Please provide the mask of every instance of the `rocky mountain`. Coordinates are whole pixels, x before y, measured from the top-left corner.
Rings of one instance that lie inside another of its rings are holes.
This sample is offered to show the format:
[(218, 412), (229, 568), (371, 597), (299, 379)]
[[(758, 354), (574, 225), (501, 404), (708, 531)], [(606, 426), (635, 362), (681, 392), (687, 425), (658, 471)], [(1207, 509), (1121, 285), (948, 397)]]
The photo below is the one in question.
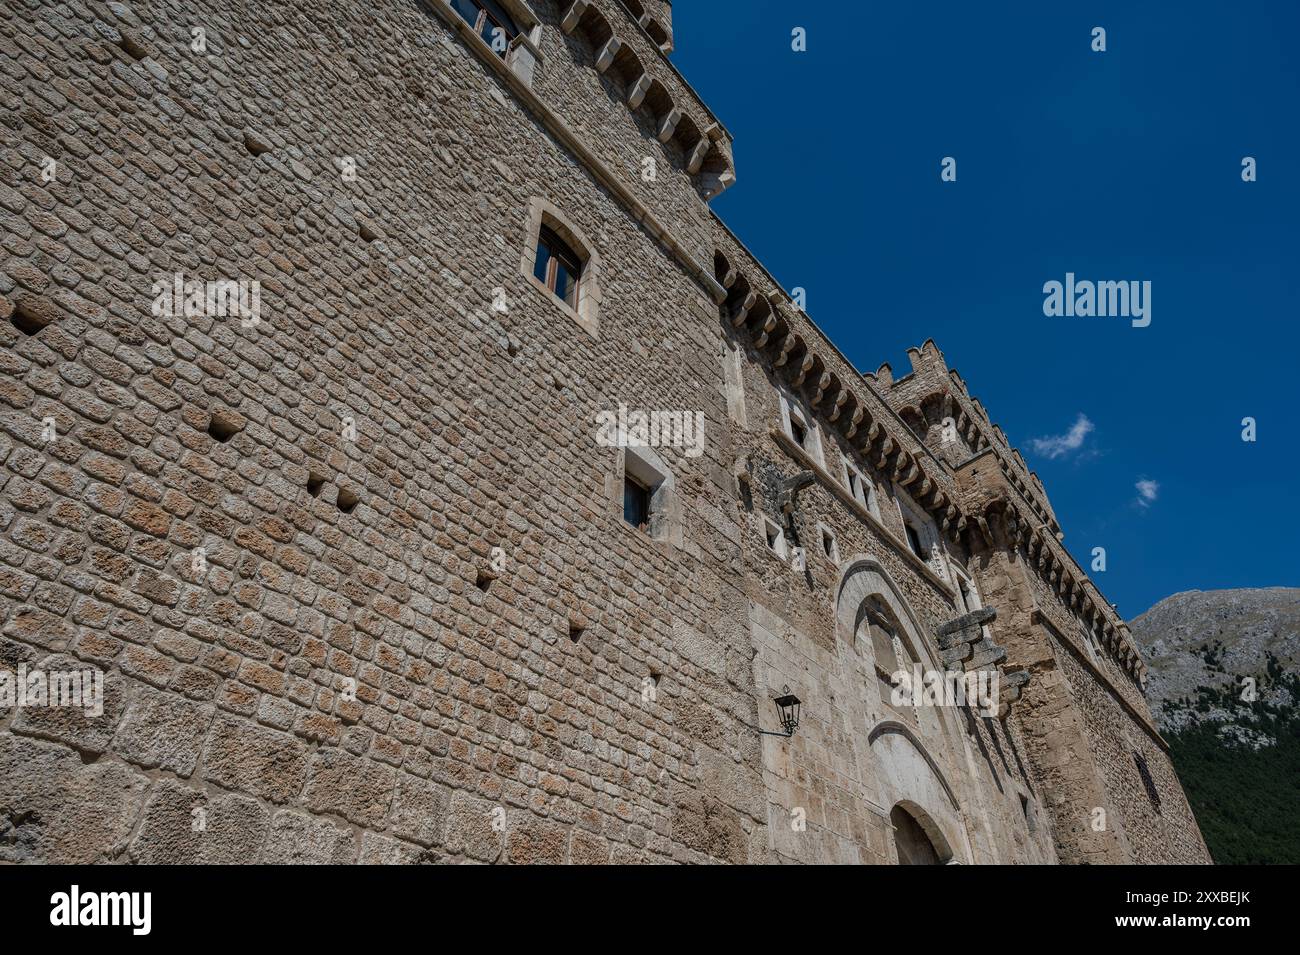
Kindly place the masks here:
[[(1244, 681), (1254, 679), (1256, 694), (1275, 706), (1294, 707), (1296, 703), (1282, 681), (1268, 679), (1271, 660), (1284, 672), (1300, 673), (1300, 587), (1211, 591), (1190, 591), (1169, 596), (1129, 623), (1132, 633), (1150, 668), (1148, 694), (1152, 711), (1163, 731), (1175, 732), (1199, 722), (1229, 723), (1250, 717), (1251, 709), (1241, 697), (1251, 686)], [(1195, 706), (1200, 688), (1221, 691), (1214, 696), (1236, 697), (1241, 704), (1198, 711)]]
[(1172, 758), (1214, 858), (1221, 863), (1300, 863), (1300, 587), (1178, 593), (1165, 599), (1129, 623), (1149, 668), (1148, 696), (1152, 711), (1171, 748)]

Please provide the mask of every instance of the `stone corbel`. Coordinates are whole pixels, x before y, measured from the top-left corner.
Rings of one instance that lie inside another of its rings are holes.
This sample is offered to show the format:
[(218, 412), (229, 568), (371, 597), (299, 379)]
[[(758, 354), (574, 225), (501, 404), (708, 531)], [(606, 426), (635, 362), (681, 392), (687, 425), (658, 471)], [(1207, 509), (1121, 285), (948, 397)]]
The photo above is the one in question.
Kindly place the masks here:
[(798, 336), (792, 332), (786, 334), (781, 341), (780, 352), (774, 363), (774, 367), (780, 367), (785, 365), (789, 359), (793, 350), (798, 343)]
[(865, 412), (862, 405), (857, 403), (850, 418), (848, 427), (846, 430), (846, 438), (852, 440), (856, 433), (860, 423), (864, 419)]
[(751, 290), (738, 305), (734, 308), (731, 318), (731, 323), (733, 328), (739, 328), (746, 320), (750, 310), (757, 301), (757, 294)]
[(882, 443), (880, 452), (874, 466), (877, 471), (883, 471), (887, 462), (891, 456), (896, 447), (891, 436), (886, 435), (884, 442)]
[(902, 480), (905, 470), (910, 462), (910, 456), (905, 452), (900, 452), (894, 462), (894, 467), (891, 479), (900, 485), (906, 483)]
[(799, 365), (798, 373), (792, 383), (793, 387), (797, 389), (801, 387), (808, 373), (811, 369), (814, 363), (814, 356), (810, 353), (805, 353)]
[(755, 349), (762, 349), (767, 345), (771, 333), (775, 328), (777, 324), (777, 320), (775, 315), (769, 312), (762, 324), (761, 329), (754, 342)]
[(703, 137), (694, 146), (687, 159), (687, 170), (689, 175), (696, 175), (701, 169), (705, 160), (713, 145), (707, 137)]
[(652, 77), (647, 73), (643, 73), (636, 81), (629, 86), (627, 97), (627, 104), (630, 109), (635, 110), (641, 106), (652, 84)]
[(561, 22), (561, 29), (566, 34), (571, 34), (574, 30), (589, 7), (589, 0), (574, 0), (574, 2), (564, 16)]
[(849, 396), (849, 392), (845, 389), (841, 387), (836, 394), (828, 420), (833, 423), (837, 421), (841, 415), (844, 406), (848, 400)]
[(671, 140), (679, 123), (683, 116), (683, 112), (680, 108), (673, 106), (660, 122), (657, 135), (658, 140), (662, 143), (666, 143)]
[(827, 372), (823, 372), (817, 380), (815, 393), (811, 400), (810, 404), (815, 407), (819, 405), (826, 392), (831, 382), (831, 375)]
[(611, 36), (598, 52), (596, 56), (595, 67), (599, 73), (605, 73), (612, 64), (622, 47), (622, 41), (615, 36)]

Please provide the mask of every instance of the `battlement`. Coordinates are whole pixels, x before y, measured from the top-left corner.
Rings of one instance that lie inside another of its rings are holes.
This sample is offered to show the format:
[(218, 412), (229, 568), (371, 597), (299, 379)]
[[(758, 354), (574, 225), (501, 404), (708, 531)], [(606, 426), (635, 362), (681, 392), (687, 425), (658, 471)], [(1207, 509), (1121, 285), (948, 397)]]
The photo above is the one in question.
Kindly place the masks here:
[[(1002, 461), (1012, 485), (1054, 535), (1061, 532), (1045, 488), (1037, 474), (1029, 469), (1020, 451), (1010, 444), (1002, 428), (992, 421), (982, 402), (971, 394), (960, 374), (949, 366), (934, 341), (930, 339), (920, 346), (907, 349), (912, 371), (901, 377), (895, 377), (889, 363), (883, 363), (873, 377), (894, 407), (923, 440), (933, 431), (951, 438), (954, 430), (961, 441), (949, 461), (957, 467), (963, 459), (991, 447)], [(945, 433), (943, 424), (950, 420), (951, 424)]]

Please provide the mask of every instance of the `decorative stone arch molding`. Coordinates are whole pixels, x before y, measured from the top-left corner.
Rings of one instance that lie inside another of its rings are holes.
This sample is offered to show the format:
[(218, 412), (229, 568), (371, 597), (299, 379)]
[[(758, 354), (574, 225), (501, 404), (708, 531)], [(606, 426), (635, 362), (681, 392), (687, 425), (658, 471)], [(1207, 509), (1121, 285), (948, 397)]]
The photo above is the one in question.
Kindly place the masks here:
[(886, 720), (872, 729), (867, 738), (879, 776), (883, 804), (893, 807), (902, 805), (925, 831), (941, 863), (973, 862), (961, 806), (954, 791), (939, 766), (920, 739), (904, 724)]
[(928, 642), (920, 636), (925, 632), (902, 592), (883, 565), (875, 558), (865, 554), (856, 554), (842, 564), (837, 588), (836, 623), (839, 638), (852, 646), (868, 598), (876, 597), (882, 600), (899, 623), (903, 632), (899, 635), (914, 658), (927, 668), (939, 669), (937, 659)]
[[(888, 718), (877, 723), (868, 735), (880, 805), (892, 806), (904, 799), (923, 811), (939, 832), (929, 834), (936, 849), (947, 847), (948, 858), (941, 861), (970, 861), (972, 857), (965, 819), (958, 796), (931, 750), (936, 743), (955, 756), (965, 751), (962, 731), (951, 708), (936, 707), (937, 736), (933, 726), (923, 737), (905, 724)], [(842, 562), (836, 590), (836, 621), (837, 643), (844, 648), (857, 646), (857, 632), (869, 598), (881, 600), (899, 626), (899, 639), (923, 669), (944, 670), (932, 641), (923, 638), (926, 631), (899, 586), (877, 558), (859, 553)], [(874, 650), (868, 645), (857, 652), (874, 657)]]
[[(935, 647), (923, 637), (925, 631), (899, 587), (878, 559), (860, 552), (842, 563), (837, 587), (836, 614), (837, 641), (844, 647), (856, 647), (858, 628), (864, 617), (867, 601), (873, 597), (882, 601), (899, 625), (898, 637), (911, 657), (925, 669), (935, 671), (944, 669)], [(960, 728), (950, 708), (938, 707), (936, 712), (939, 731), (959, 749), (961, 744)], [(874, 650), (868, 647), (864, 649), (874, 664)]]
[[(526, 226), (521, 257), (521, 273), (530, 284), (545, 294), (552, 304), (570, 317), (594, 337), (598, 337), (600, 304), (602, 297), (602, 258), (595, 245), (555, 204), (535, 196), (529, 202)], [(534, 274), (538, 239), (543, 224), (555, 232), (582, 260), (582, 269), (576, 310), (554, 295)]]

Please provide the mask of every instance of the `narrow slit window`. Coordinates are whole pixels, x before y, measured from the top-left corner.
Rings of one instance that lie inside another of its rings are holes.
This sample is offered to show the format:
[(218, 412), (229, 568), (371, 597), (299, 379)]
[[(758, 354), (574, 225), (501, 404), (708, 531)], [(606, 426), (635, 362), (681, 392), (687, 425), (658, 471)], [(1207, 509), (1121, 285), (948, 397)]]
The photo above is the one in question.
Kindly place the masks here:
[(1159, 814), (1161, 806), (1161, 800), (1154, 780), (1145, 757), (1141, 754), (1135, 751), (1133, 755), (1138, 772), (1145, 790), (1154, 810)]
[(534, 268), (534, 277), (574, 310), (578, 309), (582, 270), (582, 263), (576, 252), (550, 228), (544, 225), (540, 228)]
[(910, 524), (905, 524), (905, 530), (909, 546), (915, 555), (923, 560), (928, 560), (928, 554), (926, 553), (917, 530)]

